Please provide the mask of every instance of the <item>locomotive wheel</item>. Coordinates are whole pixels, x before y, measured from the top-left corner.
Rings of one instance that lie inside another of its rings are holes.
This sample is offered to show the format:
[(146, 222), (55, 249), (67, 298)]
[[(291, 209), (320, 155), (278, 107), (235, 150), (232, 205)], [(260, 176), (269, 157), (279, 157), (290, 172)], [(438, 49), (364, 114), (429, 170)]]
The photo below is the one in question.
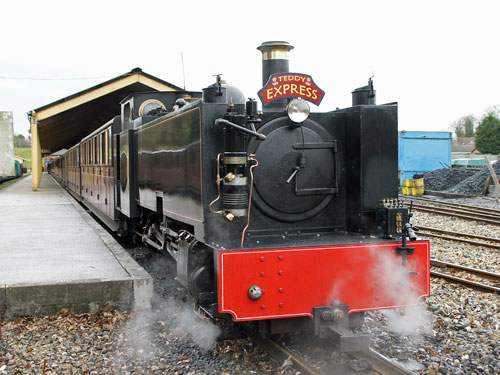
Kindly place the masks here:
[(197, 297), (199, 293), (205, 292), (209, 292), (213, 290), (213, 273), (209, 265), (205, 265), (197, 267), (190, 276), (189, 288), (193, 296)]

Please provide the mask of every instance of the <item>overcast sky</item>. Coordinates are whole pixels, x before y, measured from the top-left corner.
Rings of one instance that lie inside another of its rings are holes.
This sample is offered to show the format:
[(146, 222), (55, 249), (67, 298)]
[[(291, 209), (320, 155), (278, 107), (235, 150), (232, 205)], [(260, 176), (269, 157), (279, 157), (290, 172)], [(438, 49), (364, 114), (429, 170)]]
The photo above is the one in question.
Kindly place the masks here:
[(317, 1), (313, 0), (263, 1), (192, 1), (103, 1), (16, 1), (2, 1), (0, 25), (0, 111), (14, 111), (15, 132), (28, 135), (27, 112), (127, 72), (136, 67), (178, 86), (184, 86), (181, 52), (184, 60), (185, 84), (187, 90), (200, 90), (214, 81), (213, 74), (222, 73), (224, 79), (240, 88), (247, 97), (256, 97), (261, 86), (261, 53), (255, 49), (265, 40), (286, 40), (296, 48), (289, 53), (291, 72), (308, 73), (326, 94), (318, 110), (325, 111), (350, 106), (352, 89), (365, 85), (373, 72), (378, 104), (395, 101), (399, 102), (399, 130), (446, 130), (452, 122), (465, 115), (472, 114), (480, 117), (488, 107), (500, 104), (500, 31), (499, 27), (500, 1)]

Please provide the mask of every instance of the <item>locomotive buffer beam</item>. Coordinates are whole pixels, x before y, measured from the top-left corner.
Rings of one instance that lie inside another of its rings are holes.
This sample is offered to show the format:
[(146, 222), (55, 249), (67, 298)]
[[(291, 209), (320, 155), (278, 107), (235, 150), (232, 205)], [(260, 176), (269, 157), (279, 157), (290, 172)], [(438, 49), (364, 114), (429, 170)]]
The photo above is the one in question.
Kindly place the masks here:
[(341, 304), (338, 300), (334, 300), (331, 306), (317, 307), (313, 309), (315, 332), (315, 334), (321, 338), (325, 338), (332, 342), (340, 352), (348, 352), (363, 351), (369, 349), (370, 335), (361, 335), (353, 333), (348, 327), (348, 309), (347, 305)]

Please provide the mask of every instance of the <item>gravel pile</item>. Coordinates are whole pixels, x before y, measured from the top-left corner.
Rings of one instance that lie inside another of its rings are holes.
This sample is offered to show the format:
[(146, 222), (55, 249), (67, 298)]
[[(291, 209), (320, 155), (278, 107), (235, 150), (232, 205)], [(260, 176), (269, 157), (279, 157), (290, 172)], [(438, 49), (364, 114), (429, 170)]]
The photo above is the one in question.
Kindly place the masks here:
[[(454, 193), (469, 195), (482, 195), (486, 181), (490, 173), (489, 168), (484, 168), (484, 169), (467, 178), (461, 182), (454, 186), (448, 189), (447, 192)], [(500, 176), (500, 161), (492, 164), (496, 174)]]
[[(489, 168), (484, 168), (479, 171), (477, 169), (457, 168), (442, 168), (424, 174), (424, 182), (426, 190), (444, 191), (444, 192), (467, 195), (482, 195), (485, 184), (487, 179), (490, 175)], [(493, 166), (496, 173), (500, 176), (500, 162), (496, 162)]]
[(453, 187), (461, 182), (466, 179), (477, 173), (477, 170), (462, 168), (443, 168), (428, 172), (424, 174), (424, 182), (426, 190), (444, 191)]

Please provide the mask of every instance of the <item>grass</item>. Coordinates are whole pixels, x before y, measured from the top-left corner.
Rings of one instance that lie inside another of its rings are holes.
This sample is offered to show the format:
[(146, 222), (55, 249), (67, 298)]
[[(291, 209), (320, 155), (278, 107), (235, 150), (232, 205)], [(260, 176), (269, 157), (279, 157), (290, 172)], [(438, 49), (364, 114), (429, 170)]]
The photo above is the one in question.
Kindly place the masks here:
[[(26, 159), (25, 164), (26, 168), (31, 169), (32, 164), (31, 159), (31, 148), (27, 147), (28, 148), (14, 148), (14, 155)], [(24, 174), (21, 178), (9, 180), (2, 183), (0, 183), (0, 190), (4, 189), (30, 174), (29, 172), (28, 174)]]
[(31, 169), (31, 164), (32, 166), (31, 159), (31, 148), (15, 148), (14, 151), (14, 155), (17, 156), (24, 158), (26, 160), (25, 164), (28, 169)]

